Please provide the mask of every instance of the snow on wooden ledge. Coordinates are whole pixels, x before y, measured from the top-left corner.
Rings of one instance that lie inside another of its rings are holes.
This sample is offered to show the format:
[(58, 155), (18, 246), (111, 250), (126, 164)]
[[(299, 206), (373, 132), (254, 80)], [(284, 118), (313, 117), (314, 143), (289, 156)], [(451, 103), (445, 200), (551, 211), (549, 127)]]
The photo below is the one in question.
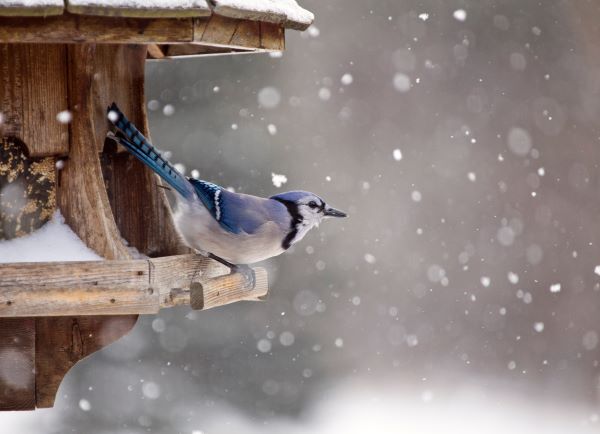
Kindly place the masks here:
[(118, 16), (144, 18), (157, 17), (170, 17), (175, 18), (209, 16), (211, 12), (206, 0), (94, 0), (68, 0), (67, 5), (67, 10), (73, 14), (94, 15)]
[(45, 262), (88, 261), (103, 260), (96, 253), (85, 245), (66, 223), (60, 212), (56, 211), (50, 221), (34, 232), (25, 236), (8, 240), (0, 240), (0, 263)]

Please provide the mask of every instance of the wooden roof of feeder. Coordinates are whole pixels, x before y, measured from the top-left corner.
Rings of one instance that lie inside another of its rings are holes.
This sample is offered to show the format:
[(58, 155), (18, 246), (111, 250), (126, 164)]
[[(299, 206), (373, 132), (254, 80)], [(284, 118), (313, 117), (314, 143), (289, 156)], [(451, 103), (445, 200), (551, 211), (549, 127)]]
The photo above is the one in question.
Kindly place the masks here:
[[(180, 242), (171, 218), (171, 212), (161, 180), (128, 153), (120, 151), (107, 137), (106, 107), (114, 100), (145, 135), (149, 136), (144, 99), (144, 67), (146, 59), (193, 55), (283, 50), (285, 28), (303, 30), (311, 24), (314, 16), (292, 0), (0, 0), (0, 240), (24, 236), (43, 226), (58, 207), (68, 225), (104, 261), (0, 263), (0, 410), (29, 409), (52, 406), (62, 378), (77, 361), (128, 333), (141, 313), (156, 313), (159, 309), (184, 304), (200, 310), (242, 300), (256, 300), (268, 295), (266, 271), (256, 268), (256, 286), (247, 289), (245, 279), (213, 261), (194, 254)], [(146, 258), (133, 257), (132, 246)]]
[(312, 13), (300, 7), (295, 0), (33, 0), (0, 0), (0, 42), (84, 43), (123, 43), (150, 44), (149, 57), (159, 58), (189, 55), (261, 51), (276, 51), (284, 49), (284, 29), (305, 30), (313, 21), (314, 17)]

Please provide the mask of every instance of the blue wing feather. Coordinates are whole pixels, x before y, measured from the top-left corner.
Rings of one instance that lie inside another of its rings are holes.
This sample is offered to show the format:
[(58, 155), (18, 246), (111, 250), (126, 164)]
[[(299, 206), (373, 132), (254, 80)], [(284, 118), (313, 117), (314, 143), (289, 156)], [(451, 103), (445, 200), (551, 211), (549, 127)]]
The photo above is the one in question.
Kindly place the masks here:
[(189, 179), (189, 181), (194, 187), (197, 195), (212, 216), (218, 221), (222, 228), (234, 234), (239, 234), (243, 232), (249, 234), (253, 234), (265, 223), (272, 218), (269, 214), (270, 210), (266, 206), (267, 200), (248, 195), (239, 194), (231, 192), (215, 184), (201, 180)]

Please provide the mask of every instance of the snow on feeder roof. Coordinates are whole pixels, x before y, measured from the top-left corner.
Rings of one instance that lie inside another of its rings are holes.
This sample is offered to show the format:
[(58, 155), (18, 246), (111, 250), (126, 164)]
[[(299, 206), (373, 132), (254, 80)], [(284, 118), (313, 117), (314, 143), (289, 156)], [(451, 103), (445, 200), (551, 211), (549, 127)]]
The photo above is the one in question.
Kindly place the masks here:
[(314, 20), (313, 14), (299, 6), (296, 0), (0, 0), (0, 43), (117, 43), (148, 44), (148, 57), (156, 59), (180, 56), (216, 54), (261, 51), (279, 51), (285, 48), (284, 29), (305, 30)]
[[(0, 360), (4, 372), (24, 378), (18, 386), (0, 378), (0, 411), (52, 406), (61, 380), (74, 363), (128, 333), (141, 313), (156, 313), (159, 309), (184, 304), (200, 310), (242, 300), (259, 300), (269, 292), (266, 271), (256, 268), (256, 281), (252, 289), (239, 273), (229, 274), (221, 264), (192, 253), (178, 238), (162, 182), (128, 153), (123, 153), (107, 136), (106, 107), (115, 101), (144, 134), (149, 137), (144, 98), (144, 61), (180, 56), (284, 50), (285, 29), (305, 30), (315, 17), (291, 0), (0, 0), (0, 162), (0, 240), (10, 240), (30, 234), (49, 222), (55, 211), (60, 211), (66, 223), (85, 246), (104, 260), (82, 256), (74, 263), (56, 255), (53, 262), (0, 262), (0, 353), (11, 355)], [(36, 240), (53, 230), (52, 223), (30, 239)], [(5, 247), (26, 245), (26, 239), (18, 243), (4, 242)]]
[(0, 0), (0, 16), (11, 17), (30, 17), (39, 16), (46, 17), (62, 15), (66, 13), (87, 16), (123, 17), (136, 18), (195, 18), (216, 15), (243, 20), (249, 20), (277, 24), (287, 28), (302, 30), (306, 29), (314, 20), (313, 14), (299, 6), (295, 0), (63, 0)]

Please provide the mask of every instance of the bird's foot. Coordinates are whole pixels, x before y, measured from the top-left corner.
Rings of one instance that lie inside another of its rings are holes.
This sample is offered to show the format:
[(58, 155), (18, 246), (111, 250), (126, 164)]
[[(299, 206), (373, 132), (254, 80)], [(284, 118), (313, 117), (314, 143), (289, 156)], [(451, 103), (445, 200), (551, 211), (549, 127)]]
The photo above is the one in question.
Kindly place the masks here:
[(249, 266), (244, 264), (233, 264), (211, 253), (208, 253), (208, 257), (217, 261), (231, 269), (230, 270), (230, 274), (236, 273), (240, 273), (245, 277), (246, 283), (245, 287), (250, 290), (254, 289), (256, 281), (255, 271)]
[(254, 289), (256, 281), (256, 277), (254, 269), (247, 265), (236, 265), (231, 268), (231, 273), (239, 273), (243, 275), (245, 279), (246, 283), (245, 287), (250, 290)]

